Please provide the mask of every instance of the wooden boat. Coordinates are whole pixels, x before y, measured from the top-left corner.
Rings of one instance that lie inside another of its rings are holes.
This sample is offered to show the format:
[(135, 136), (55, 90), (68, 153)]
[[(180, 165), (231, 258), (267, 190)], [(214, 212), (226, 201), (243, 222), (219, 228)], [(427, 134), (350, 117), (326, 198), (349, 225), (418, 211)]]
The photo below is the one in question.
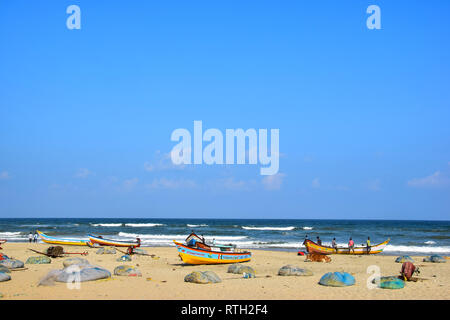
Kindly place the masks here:
[(89, 241), (88, 239), (73, 239), (61, 238), (49, 236), (37, 230), (37, 232), (43, 242), (50, 244), (67, 245), (86, 246)]
[(374, 254), (381, 253), (384, 249), (390, 240), (389, 239), (379, 244), (370, 247), (370, 250), (368, 251), (366, 246), (354, 247), (354, 250), (350, 250), (349, 248), (342, 248), (338, 247), (337, 249), (330, 247), (320, 245), (308, 239), (304, 241), (308, 253), (315, 253), (327, 255), (330, 254), (351, 254), (357, 255)]
[(122, 241), (116, 240), (106, 239), (100, 236), (96, 236), (92, 235), (89, 234), (88, 236), (91, 243), (95, 245), (96, 244), (98, 244), (104, 246), (126, 247), (140, 247), (140, 240), (138, 237), (136, 242)]
[(185, 263), (194, 265), (205, 264), (222, 264), (244, 262), (250, 261), (251, 257), (251, 252), (238, 250), (235, 245), (209, 245), (203, 242), (195, 233), (191, 233), (186, 240), (187, 245), (178, 242), (173, 240), (177, 248), (180, 257)]

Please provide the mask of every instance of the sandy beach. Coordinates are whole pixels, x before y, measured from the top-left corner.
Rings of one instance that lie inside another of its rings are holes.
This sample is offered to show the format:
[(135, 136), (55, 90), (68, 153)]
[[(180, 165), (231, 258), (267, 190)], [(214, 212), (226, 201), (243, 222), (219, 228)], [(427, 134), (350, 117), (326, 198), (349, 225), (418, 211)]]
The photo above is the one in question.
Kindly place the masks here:
[[(416, 282), (408, 282), (403, 289), (396, 290), (380, 289), (368, 289), (366, 283), (369, 276), (366, 269), (373, 264), (380, 267), (382, 276), (398, 275), (402, 264), (395, 262), (395, 256), (354, 256), (332, 255), (331, 263), (315, 262), (305, 262), (305, 257), (292, 252), (253, 250), (253, 259), (247, 265), (255, 269), (257, 278), (245, 279), (239, 275), (227, 273), (228, 265), (202, 265), (196, 266), (184, 265), (178, 256), (175, 247), (150, 247), (144, 249), (155, 257), (134, 255), (132, 262), (121, 262), (115, 261), (122, 253), (99, 255), (95, 253), (97, 249), (82, 247), (68, 246), (64, 248), (68, 252), (90, 252), (85, 258), (92, 264), (104, 267), (112, 273), (116, 266), (124, 264), (135, 266), (142, 272), (142, 277), (126, 277), (114, 275), (109, 279), (81, 283), (81, 289), (69, 289), (65, 283), (57, 283), (53, 286), (38, 286), (38, 281), (53, 269), (62, 269), (64, 258), (54, 258), (50, 264), (25, 264), (27, 270), (11, 272), (12, 280), (0, 283), (0, 295), (4, 299), (158, 299), (215, 299), (236, 300), (281, 299), (285, 300), (320, 299), (414, 299), (446, 300), (450, 298), (450, 263), (422, 263), (423, 256), (413, 256), (415, 263), (421, 270), (419, 277), (429, 279)], [(7, 243), (1, 252), (24, 262), (31, 256), (37, 256), (27, 248), (43, 251), (50, 245), (45, 244)], [(323, 274), (335, 271), (344, 271), (354, 275), (357, 284), (349, 287), (327, 287), (317, 284)], [(220, 284), (196, 284), (184, 282), (184, 276), (193, 271), (213, 271), (223, 280)], [(277, 275), (279, 269), (287, 263), (312, 270), (315, 275), (307, 277), (283, 277)]]

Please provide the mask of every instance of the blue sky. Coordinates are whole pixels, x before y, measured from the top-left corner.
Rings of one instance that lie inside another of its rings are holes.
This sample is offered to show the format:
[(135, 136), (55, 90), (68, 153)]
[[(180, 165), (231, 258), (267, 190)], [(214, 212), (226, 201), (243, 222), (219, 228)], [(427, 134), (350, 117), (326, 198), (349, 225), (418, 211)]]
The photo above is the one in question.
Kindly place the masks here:
[[(4, 1), (0, 2), (0, 217), (146, 217), (404, 219), (450, 219), (450, 26), (447, 22), (450, 6), (448, 1), (353, 1), (229, 1)], [(202, 120), (204, 128), (263, 128), (280, 130), (280, 170), (277, 176), (263, 177), (255, 165), (190, 166), (174, 167), (167, 156), (175, 143), (169, 140), (173, 130), (179, 128), (193, 129), (193, 120)], [(81, 30), (68, 30), (66, 9), (71, 3), (81, 7)], [(381, 30), (368, 30), (366, 9), (371, 3), (381, 7)]]

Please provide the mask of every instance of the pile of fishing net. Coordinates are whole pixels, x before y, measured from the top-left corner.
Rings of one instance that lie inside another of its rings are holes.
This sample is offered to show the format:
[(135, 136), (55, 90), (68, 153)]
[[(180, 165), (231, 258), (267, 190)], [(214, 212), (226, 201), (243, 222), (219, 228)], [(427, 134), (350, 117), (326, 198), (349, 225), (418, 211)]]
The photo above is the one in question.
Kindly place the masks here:
[(55, 284), (55, 282), (74, 283), (78, 283), (88, 281), (93, 281), (101, 279), (106, 279), (111, 277), (111, 273), (106, 269), (88, 264), (72, 264), (60, 270), (52, 270), (45, 276), (39, 282), (38, 286), (51, 286)]
[[(22, 261), (15, 259), (14, 259), (7, 257), (8, 258), (3, 258), (3, 260), (0, 260), (0, 265), (1, 265), (10, 269), (19, 269), (24, 267), (24, 263)], [(4, 255), (3, 257), (5, 257)]]
[(5, 272), (1, 272), (0, 270), (0, 282), (8, 281), (11, 280), (11, 276), (7, 273)]
[(373, 280), (372, 283), (376, 284), (379, 288), (388, 289), (400, 289), (404, 288), (405, 282), (401, 279), (395, 276), (387, 276), (383, 277), (378, 277)]
[(329, 272), (322, 276), (322, 277), (319, 282), (319, 284), (326, 286), (341, 287), (354, 285), (355, 283), (355, 279), (351, 274), (344, 272)]

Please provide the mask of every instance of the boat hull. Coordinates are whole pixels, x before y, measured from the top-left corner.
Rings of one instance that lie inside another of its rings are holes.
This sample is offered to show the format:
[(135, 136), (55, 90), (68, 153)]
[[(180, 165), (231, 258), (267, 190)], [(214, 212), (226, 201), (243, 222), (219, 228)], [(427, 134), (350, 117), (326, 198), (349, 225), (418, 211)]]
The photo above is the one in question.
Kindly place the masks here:
[(37, 230), (37, 232), (41, 239), (44, 243), (60, 245), (66, 245), (83, 246), (87, 246), (87, 242), (89, 242), (89, 240), (68, 239), (60, 238), (49, 236)]
[(355, 247), (353, 251), (348, 248), (339, 248), (335, 249), (331, 247), (328, 247), (316, 244), (316, 243), (310, 240), (305, 240), (304, 244), (307, 249), (308, 253), (316, 253), (325, 255), (332, 254), (337, 254), (358, 255), (377, 254), (382, 252), (390, 240), (390, 238), (384, 242), (370, 247), (370, 249), (368, 252), (367, 247)]
[(88, 235), (89, 237), (90, 242), (94, 244), (96, 243), (103, 246), (125, 247), (129, 247), (131, 246), (136, 247), (140, 246), (138, 243), (134, 242), (126, 242), (118, 241), (107, 239), (100, 238), (92, 235)]
[(203, 250), (186, 246), (178, 242), (174, 241), (175, 245), (176, 244), (179, 255), (183, 262), (187, 264), (197, 265), (206, 264), (226, 264), (233, 263), (246, 262), (251, 260), (251, 252), (228, 252)]

